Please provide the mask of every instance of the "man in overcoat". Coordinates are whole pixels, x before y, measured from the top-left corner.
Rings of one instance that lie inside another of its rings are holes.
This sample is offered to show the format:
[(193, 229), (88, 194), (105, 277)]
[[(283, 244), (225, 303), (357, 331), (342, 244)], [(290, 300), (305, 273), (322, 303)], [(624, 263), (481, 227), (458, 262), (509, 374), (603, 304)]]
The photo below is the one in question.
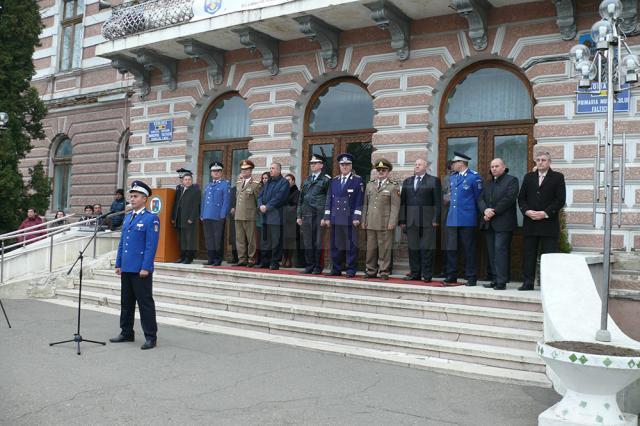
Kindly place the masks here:
[(509, 277), (510, 258), (511, 254), (510, 249), (513, 232), (517, 226), (516, 204), (519, 186), (518, 179), (508, 174), (509, 170), (501, 158), (494, 158), (489, 165), (492, 176), (485, 184), (477, 202), (481, 217), (480, 228), (483, 232), (487, 247), (490, 273), (493, 278), (492, 282), (483, 286), (500, 290), (505, 290)]
[(540, 152), (535, 156), (536, 170), (526, 174), (523, 181), (518, 198), (518, 205), (524, 217), (523, 228), (524, 241), (523, 254), (523, 284), (518, 290), (524, 291), (533, 290), (534, 286), (537, 260), (539, 254), (559, 252), (560, 222), (559, 215), (566, 202), (566, 189), (564, 175), (551, 169), (551, 155), (547, 152)]
[(263, 235), (261, 239), (261, 264), (256, 266), (273, 270), (278, 270), (282, 259), (283, 249), (283, 233), (284, 209), (289, 193), (289, 183), (281, 174), (281, 164), (273, 162), (270, 167), (270, 177), (266, 184), (260, 192), (258, 196), (259, 211), (262, 216), (262, 229)]
[(193, 175), (191, 171), (186, 169), (180, 169), (178, 172), (182, 183), (176, 187), (171, 223), (177, 230), (180, 252), (180, 257), (177, 263), (191, 264), (194, 259), (198, 244), (197, 224), (200, 211), (200, 191), (198, 186), (193, 184)]

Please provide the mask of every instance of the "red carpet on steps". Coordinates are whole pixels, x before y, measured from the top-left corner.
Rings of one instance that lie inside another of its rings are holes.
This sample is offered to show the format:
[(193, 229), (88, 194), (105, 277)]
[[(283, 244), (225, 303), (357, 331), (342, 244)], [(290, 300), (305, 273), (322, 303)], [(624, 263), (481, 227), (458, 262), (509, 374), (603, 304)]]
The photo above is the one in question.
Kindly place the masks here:
[[(353, 278), (348, 278), (344, 275), (340, 276), (327, 276), (323, 274), (318, 275), (308, 274), (302, 274), (299, 270), (285, 269), (274, 270), (245, 267), (215, 266), (205, 266), (205, 268), (227, 270), (239, 270), (257, 273), (264, 273), (285, 275), (289, 275), (293, 277), (299, 275), (317, 278), (321, 278), (333, 280), (344, 280), (349, 279), (366, 282), (411, 285), (437, 287), (445, 287), (441, 281), (422, 282), (424, 281), (405, 281), (400, 278), (389, 278), (387, 281), (380, 278), (370, 279), (372, 278), (365, 278), (364, 274), (358, 274)], [(463, 283), (459, 282), (455, 284), (450, 284), (446, 287), (450, 287), (463, 285)]]

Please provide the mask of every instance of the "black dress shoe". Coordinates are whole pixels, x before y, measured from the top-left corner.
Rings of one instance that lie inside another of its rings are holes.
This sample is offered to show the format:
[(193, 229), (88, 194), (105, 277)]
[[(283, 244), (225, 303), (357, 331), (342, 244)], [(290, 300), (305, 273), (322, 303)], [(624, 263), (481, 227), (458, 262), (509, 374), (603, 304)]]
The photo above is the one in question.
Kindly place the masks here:
[(318, 275), (322, 274), (322, 270), (313, 270), (312, 274), (314, 275)]
[(450, 277), (446, 277), (443, 282), (446, 284), (456, 284), (457, 282), (457, 278)]
[(135, 336), (125, 336), (121, 334), (108, 340), (112, 343), (132, 342), (135, 340), (134, 337)]
[(264, 266), (260, 264), (256, 264), (252, 266), (254, 267), (253, 268), (259, 269), (261, 268), (265, 268), (268, 266)]
[(496, 287), (496, 283), (494, 282), (489, 282), (491, 283), (483, 284), (484, 289), (485, 288), (494, 288)]
[(146, 340), (144, 344), (142, 345), (140, 349), (144, 350), (151, 349), (155, 347), (156, 347), (156, 341), (154, 340)]
[(367, 273), (365, 273), (365, 278), (377, 278), (377, 274)]
[(518, 291), (530, 291), (534, 290), (534, 286), (531, 284), (523, 284), (522, 286), (518, 288)]
[(304, 274), (312, 274), (313, 272), (313, 268), (306, 268), (301, 272)]
[(499, 285), (497, 284), (493, 287), (495, 291), (496, 290), (506, 290), (506, 284)]
[(205, 264), (208, 266), (214, 265), (215, 262), (213, 261), (209, 261)]
[(183, 258), (179, 258), (179, 259), (174, 262), (176, 263), (182, 263), (186, 260)]
[(357, 275), (354, 273), (346, 273), (345, 277), (346, 276), (348, 278), (353, 278)]
[(380, 273), (380, 277), (384, 280), (388, 280), (389, 278), (389, 273), (388, 273), (382, 272), (384, 273)]
[(417, 276), (413, 275), (407, 275), (402, 278), (402, 279), (406, 281), (418, 280), (421, 279)]
[(341, 276), (342, 274), (341, 272), (337, 271), (332, 271), (327, 273), (326, 272), (325, 276)]
[(239, 262), (234, 266), (241, 267), (245, 267), (249, 264), (246, 262)]
[(466, 283), (465, 282), (465, 286), (476, 286), (477, 282), (477, 279), (473, 278), (474, 279), (468, 279)]
[(269, 269), (272, 270), (279, 270), (280, 268), (278, 264), (273, 264), (269, 266)]
[(432, 280), (432, 277), (424, 277), (423, 280), (423, 282), (432, 282), (433, 278)]
[(187, 258), (189, 259), (186, 259), (181, 263), (186, 264), (191, 264), (193, 260), (194, 259)]

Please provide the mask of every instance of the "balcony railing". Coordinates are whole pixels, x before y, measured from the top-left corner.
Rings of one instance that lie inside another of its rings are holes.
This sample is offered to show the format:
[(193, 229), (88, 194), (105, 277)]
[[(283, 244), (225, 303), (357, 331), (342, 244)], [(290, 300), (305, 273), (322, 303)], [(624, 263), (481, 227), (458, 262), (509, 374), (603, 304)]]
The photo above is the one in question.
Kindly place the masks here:
[(189, 21), (194, 17), (193, 6), (193, 0), (144, 0), (140, 2), (122, 4), (113, 8), (111, 17), (106, 21), (102, 28), (102, 35), (109, 40), (114, 40), (143, 32), (178, 25)]

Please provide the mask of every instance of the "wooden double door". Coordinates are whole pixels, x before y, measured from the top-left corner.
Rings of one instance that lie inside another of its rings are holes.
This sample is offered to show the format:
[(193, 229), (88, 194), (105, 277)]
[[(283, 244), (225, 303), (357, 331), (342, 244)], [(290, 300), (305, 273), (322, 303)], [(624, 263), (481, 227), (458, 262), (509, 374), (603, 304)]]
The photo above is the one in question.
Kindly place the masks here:
[[(479, 172), (484, 181), (491, 179), (490, 166), (491, 160), (498, 157), (503, 159), (511, 175), (517, 177), (520, 185), (524, 176), (533, 165), (533, 126), (529, 123), (518, 125), (472, 126), (442, 129), (440, 133), (439, 165), (440, 177), (444, 181), (446, 170), (446, 162), (453, 157), (454, 152), (466, 153), (472, 159), (469, 164), (470, 168)], [(522, 227), (523, 217), (518, 209), (518, 227), (513, 235), (510, 258), (511, 268), (511, 281), (521, 280), (522, 272), (522, 250), (523, 246)], [(477, 249), (480, 278), (486, 276), (487, 270), (487, 254), (485, 241), (481, 232), (477, 232)], [(441, 247), (442, 232), (439, 238), (439, 247)]]

